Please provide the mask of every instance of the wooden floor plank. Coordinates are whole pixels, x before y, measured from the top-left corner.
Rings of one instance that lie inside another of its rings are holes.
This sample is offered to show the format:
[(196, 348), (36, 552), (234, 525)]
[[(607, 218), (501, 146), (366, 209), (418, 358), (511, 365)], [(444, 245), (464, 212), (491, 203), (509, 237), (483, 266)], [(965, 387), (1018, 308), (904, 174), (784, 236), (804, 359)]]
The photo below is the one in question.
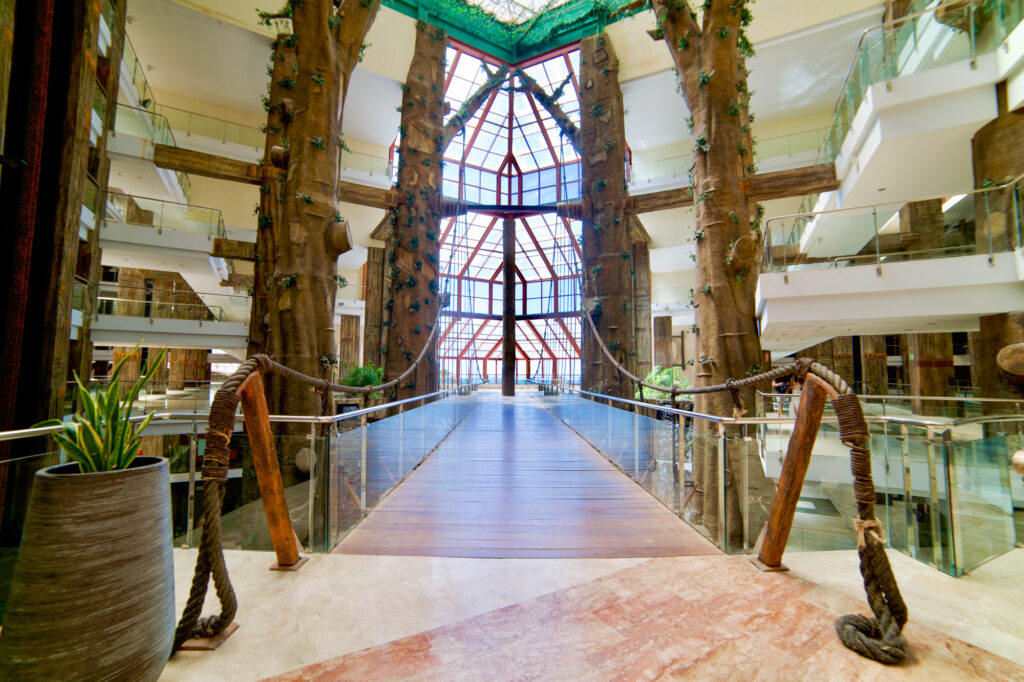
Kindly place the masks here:
[(432, 454), (340, 543), (337, 553), (493, 558), (594, 558), (671, 556), (716, 554), (720, 551), (647, 493), (545, 409), (531, 393), (507, 399), (490, 392), (481, 392), (480, 403)]

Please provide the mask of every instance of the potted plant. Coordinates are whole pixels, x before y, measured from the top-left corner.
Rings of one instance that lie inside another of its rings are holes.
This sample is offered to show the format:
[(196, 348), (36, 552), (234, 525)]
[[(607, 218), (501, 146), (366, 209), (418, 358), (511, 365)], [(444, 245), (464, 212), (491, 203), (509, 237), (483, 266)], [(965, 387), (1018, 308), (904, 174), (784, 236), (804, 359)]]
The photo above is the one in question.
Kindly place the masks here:
[(170, 654), (175, 625), (169, 477), (166, 459), (141, 456), (141, 432), (150, 421), (152, 413), (136, 426), (130, 420), (133, 403), (164, 357), (161, 350), (122, 399), (118, 380), (127, 357), (116, 365), (108, 387), (92, 396), (76, 374), (80, 410), (69, 422), (53, 419), (38, 425), (64, 427), (52, 435), (71, 462), (40, 470), (35, 476), (0, 640), (0, 679), (157, 679)]

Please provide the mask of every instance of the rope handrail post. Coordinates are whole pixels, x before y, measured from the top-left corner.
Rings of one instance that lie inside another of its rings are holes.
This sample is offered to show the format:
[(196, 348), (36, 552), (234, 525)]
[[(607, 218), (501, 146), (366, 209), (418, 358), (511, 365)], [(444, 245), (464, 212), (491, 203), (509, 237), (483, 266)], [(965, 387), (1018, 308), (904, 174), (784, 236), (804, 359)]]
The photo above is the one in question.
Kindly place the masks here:
[(766, 528), (763, 542), (755, 562), (761, 569), (772, 571), (787, 570), (781, 562), (792, 526), (803, 483), (809, 466), (814, 445), (829, 393), (813, 375), (808, 375), (800, 402), (793, 431), (789, 441)]
[(277, 560), (272, 570), (294, 570), (307, 560), (301, 556), (290, 518), (273, 435), (270, 428), (269, 415), (261, 372), (252, 372), (239, 388), (246, 430), (249, 438), (254, 466), (270, 534)]
[[(779, 567), (804, 477), (808, 468), (814, 439), (823, 414), (825, 398), (830, 398), (838, 421), (840, 441), (849, 446), (853, 488), (858, 510), (855, 520), (861, 572), (873, 618), (856, 615), (841, 616), (835, 623), (836, 633), (845, 646), (865, 657), (887, 664), (897, 664), (907, 657), (908, 642), (901, 632), (907, 620), (907, 609), (901, 595), (885, 550), (886, 541), (881, 523), (875, 516), (876, 496), (872, 477), (869, 445), (870, 435), (859, 399), (845, 380), (827, 367), (806, 357), (788, 365), (737, 380), (731, 378), (722, 384), (687, 388), (691, 394), (731, 391), (735, 403), (734, 416), (742, 414), (743, 408), (738, 395), (739, 389), (790, 374), (808, 390), (807, 405), (801, 404), (802, 420), (800, 442), (790, 445), (794, 455), (793, 461), (783, 465), (786, 481), (781, 480), (772, 506), (759, 559), (767, 566)], [(617, 361), (601, 337), (590, 314), (583, 312), (585, 317), (604, 355), (621, 375), (653, 390), (664, 391), (666, 387), (653, 385), (636, 377)], [(719, 439), (718, 448), (719, 481), (724, 481), (725, 422), (717, 421)], [(719, 523), (725, 518), (724, 494), (719, 494)]]

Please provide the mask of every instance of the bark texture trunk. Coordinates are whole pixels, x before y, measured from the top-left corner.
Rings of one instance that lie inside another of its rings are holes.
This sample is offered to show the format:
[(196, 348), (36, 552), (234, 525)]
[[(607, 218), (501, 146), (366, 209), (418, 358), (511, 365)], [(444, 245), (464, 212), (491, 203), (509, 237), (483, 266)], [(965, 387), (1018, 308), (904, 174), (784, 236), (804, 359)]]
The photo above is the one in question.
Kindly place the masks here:
[[(633, 366), (635, 334), (632, 270), (633, 261), (629, 219), (626, 211), (624, 107), (618, 79), (619, 63), (609, 37), (603, 33), (583, 39), (580, 45), (580, 100), (581, 116), (579, 152), (582, 159), (582, 196), (591, 203), (592, 211), (582, 220), (583, 282), (583, 304), (585, 312), (592, 316), (601, 338), (620, 364), (626, 367)], [(623, 397), (633, 397), (633, 388), (606, 359), (588, 323), (582, 326), (581, 360), (583, 390)]]
[[(754, 173), (745, 57), (753, 54), (744, 30), (752, 18), (744, 0), (709, 0), (699, 18), (686, 0), (652, 0), (658, 24), (651, 36), (665, 41), (677, 68), (681, 89), (690, 113), (694, 158), (692, 177), (696, 218), (696, 248), (695, 303), (699, 342), (696, 371), (697, 386), (720, 384), (731, 378), (741, 378), (765, 370), (756, 329), (754, 299), (760, 241), (760, 209), (748, 200), (749, 178)], [(755, 538), (764, 518), (772, 489), (759, 464), (755, 465), (739, 441), (730, 441), (725, 449), (725, 461), (720, 467), (716, 432), (708, 421), (698, 420), (698, 430), (704, 432), (694, 448), (694, 515), (705, 524), (716, 541), (738, 547), (744, 540), (744, 529)], [(734, 414), (734, 402), (729, 392), (696, 395), (695, 407), (698, 412), (728, 416)], [(754, 386), (738, 392), (746, 409), (754, 404)], [(740, 512), (742, 496), (748, 495), (750, 515), (746, 520)], [(740, 490), (739, 481), (747, 481), (746, 490)], [(720, 508), (719, 496), (724, 493), (725, 499)]]
[[(421, 21), (417, 25), (414, 54), (403, 90), (400, 156), (397, 186), (399, 197), (384, 262), (385, 297), (381, 355), (386, 379), (390, 380), (402, 374), (419, 354), (438, 318), (440, 287), (439, 255), (440, 251), (443, 155), (451, 140), (475, 114), (491, 93), (506, 80), (507, 67), (493, 73), (446, 123), (444, 118), (445, 58), (447, 35), (440, 29)], [(429, 351), (412, 378), (397, 387), (395, 397), (401, 399), (433, 392), (438, 389), (438, 362), (435, 354)]]
[[(335, 300), (338, 288), (337, 257), (352, 248), (348, 223), (340, 216), (338, 203), (339, 163), (344, 144), (342, 136), (343, 107), (352, 70), (360, 58), (362, 43), (379, 9), (379, 0), (346, 0), (338, 6), (328, 0), (307, 0), (287, 3), (294, 32), (277, 36), (272, 53), (272, 75), (266, 106), (268, 113), (264, 166), (274, 168), (261, 187), (255, 277), (255, 297), (250, 325), (249, 352), (265, 352), (277, 361), (304, 374), (328, 380), (337, 361), (334, 322)], [(293, 380), (283, 380), (275, 375), (267, 381), (269, 410), (273, 414), (319, 415), (329, 406), (329, 400), (311, 391), (309, 386)]]

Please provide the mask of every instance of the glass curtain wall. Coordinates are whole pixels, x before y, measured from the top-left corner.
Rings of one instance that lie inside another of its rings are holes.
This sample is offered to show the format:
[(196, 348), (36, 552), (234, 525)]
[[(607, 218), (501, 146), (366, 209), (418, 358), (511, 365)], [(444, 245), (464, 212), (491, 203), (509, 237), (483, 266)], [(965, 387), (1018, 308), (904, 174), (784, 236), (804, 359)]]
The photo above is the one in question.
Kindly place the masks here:
[[(479, 380), (500, 381), (502, 359), (503, 219), (515, 212), (516, 227), (515, 273), (517, 380), (536, 379), (566, 383), (578, 383), (579, 371), (581, 239), (579, 222), (557, 217), (555, 204), (580, 198), (580, 158), (544, 107), (529, 93), (515, 90), (521, 86), (514, 67), (507, 81), (495, 91), (446, 150), (442, 189), (446, 198), (481, 209), (443, 220), (441, 237), (442, 303), (446, 303), (441, 320), (438, 354), (443, 386)], [(577, 78), (579, 51), (574, 45), (517, 66), (550, 93), (562, 91), (557, 104), (578, 127), (580, 118)], [(501, 64), (496, 60), (454, 44), (447, 51), (446, 100), (454, 113)], [(522, 213), (522, 206), (545, 207), (531, 212)]]

